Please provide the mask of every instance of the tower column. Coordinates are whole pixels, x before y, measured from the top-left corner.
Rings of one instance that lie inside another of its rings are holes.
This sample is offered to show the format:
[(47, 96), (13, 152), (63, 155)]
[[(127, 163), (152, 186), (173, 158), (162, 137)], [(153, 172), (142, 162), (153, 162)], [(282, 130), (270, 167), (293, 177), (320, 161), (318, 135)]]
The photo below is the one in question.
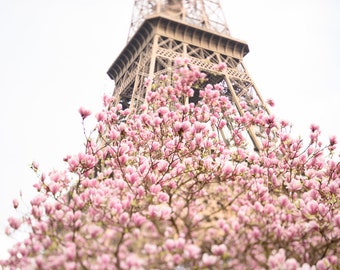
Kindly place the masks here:
[[(151, 53), (151, 57), (149, 69), (148, 79), (154, 79), (155, 68), (157, 55), (159, 39), (160, 36), (157, 33), (154, 37), (153, 42)], [(146, 93), (150, 91), (152, 86), (150, 83), (147, 87), (146, 92)]]
[[(240, 104), (239, 99), (228, 77), (229, 76), (225, 76), (225, 79), (227, 83), (229, 90), (232, 96), (232, 100), (234, 104), (235, 104), (240, 115), (243, 116), (244, 114), (244, 112)], [(254, 146), (254, 149), (258, 151), (261, 149), (261, 145), (252, 127), (248, 127), (247, 131)]]

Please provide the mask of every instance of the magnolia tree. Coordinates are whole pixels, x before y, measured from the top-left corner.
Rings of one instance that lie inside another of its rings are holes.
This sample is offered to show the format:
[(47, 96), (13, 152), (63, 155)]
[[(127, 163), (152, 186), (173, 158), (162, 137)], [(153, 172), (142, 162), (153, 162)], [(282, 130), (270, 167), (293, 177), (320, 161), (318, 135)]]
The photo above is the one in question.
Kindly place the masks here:
[[(86, 135), (86, 148), (84, 152), (65, 158), (68, 168), (64, 171), (53, 171), (47, 174), (41, 173), (34, 163), (33, 168), (39, 175), (36, 185), (37, 195), (30, 202), (30, 212), (20, 218), (9, 218), (8, 235), (20, 230), (26, 231), (28, 238), (15, 244), (9, 252), (9, 258), (0, 262), (4, 268), (17, 269), (215, 269), (340, 269), (340, 164), (334, 155), (336, 140), (333, 136), (326, 146), (320, 142), (320, 130), (316, 125), (311, 126), (310, 141), (304, 145), (301, 139), (291, 137), (289, 124), (265, 113), (257, 100), (242, 104), (244, 112), (241, 116), (219, 85), (206, 85), (200, 92), (200, 100), (195, 104), (186, 102), (194, 93), (193, 86), (204, 79), (204, 74), (186, 62), (176, 62), (182, 66), (175, 70), (170, 85), (166, 76), (162, 76), (146, 95), (146, 105), (142, 106), (138, 114), (114, 104), (113, 97), (104, 97), (103, 110), (96, 115), (96, 125), (91, 135)], [(256, 151), (251, 148), (245, 132), (251, 127), (262, 131), (261, 148)], [(87, 109), (79, 109), (83, 120), (91, 114)], [(13, 200), (14, 208), (20, 207), (18, 200)], [(223, 69), (225, 65), (219, 65), (216, 72)]]

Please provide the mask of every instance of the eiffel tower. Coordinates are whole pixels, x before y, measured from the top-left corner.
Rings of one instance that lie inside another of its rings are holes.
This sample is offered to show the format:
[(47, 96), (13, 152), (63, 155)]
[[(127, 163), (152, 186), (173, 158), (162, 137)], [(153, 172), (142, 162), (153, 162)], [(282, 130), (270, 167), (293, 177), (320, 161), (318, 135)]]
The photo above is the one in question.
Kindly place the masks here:
[[(207, 83), (224, 85), (225, 93), (236, 107), (240, 115), (244, 114), (241, 104), (242, 100), (248, 103), (256, 97), (259, 101), (259, 105), (267, 112), (269, 112), (257, 88), (243, 63), (243, 58), (250, 51), (247, 43), (232, 37), (225, 19), (219, 0), (135, 0), (133, 14), (130, 29), (126, 46), (111, 66), (107, 73), (115, 83), (115, 88), (113, 94), (123, 107), (138, 108), (143, 104), (146, 93), (149, 89), (143, 86), (146, 78), (156, 78), (161, 74), (168, 74), (178, 57), (184, 57), (189, 59), (191, 64), (198, 66), (202, 72), (207, 73)], [(261, 148), (258, 136), (252, 127), (247, 130), (256, 151)], [(215, 66), (222, 62), (227, 64), (227, 69), (221, 73), (216, 73)], [(198, 99), (198, 93), (189, 101), (195, 103)]]

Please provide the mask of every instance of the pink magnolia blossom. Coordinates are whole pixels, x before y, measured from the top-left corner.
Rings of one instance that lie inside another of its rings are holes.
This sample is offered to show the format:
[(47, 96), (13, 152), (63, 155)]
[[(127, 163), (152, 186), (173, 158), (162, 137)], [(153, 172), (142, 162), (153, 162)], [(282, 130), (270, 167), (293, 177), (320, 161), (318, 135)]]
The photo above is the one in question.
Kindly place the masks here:
[(35, 161), (33, 161), (31, 166), (34, 171), (37, 171), (39, 167), (39, 163)]
[(146, 217), (145, 217), (138, 213), (134, 213), (132, 216), (132, 219), (134, 223), (137, 227), (139, 227), (146, 221)]
[(192, 244), (190, 244), (186, 246), (184, 250), (184, 257), (191, 259), (198, 259), (198, 258), (200, 255), (201, 251), (200, 247), (197, 246)]
[(219, 245), (213, 245), (211, 249), (211, 250), (214, 255), (218, 255), (220, 256), (224, 254), (227, 250), (227, 247), (223, 244)]
[(19, 204), (19, 201), (17, 199), (13, 199), (12, 203), (14, 208), (16, 208), (14, 209), (18, 208)]
[(274, 101), (272, 99), (268, 99), (267, 101), (268, 105), (270, 105), (272, 108), (275, 104)]
[(22, 222), (20, 219), (12, 217), (8, 218), (8, 220), (9, 226), (15, 230), (16, 230), (21, 226)]
[(211, 266), (215, 264), (217, 260), (217, 257), (213, 255), (209, 255), (206, 253), (204, 253), (202, 257), (202, 261), (204, 266)]
[(82, 118), (83, 119), (87, 118), (90, 114), (91, 116), (91, 111), (82, 107), (80, 107), (78, 111), (80, 114)]
[(217, 65), (215, 67), (216, 70), (221, 72), (225, 70), (227, 67), (227, 65), (226, 64), (222, 62), (223, 63), (220, 63)]

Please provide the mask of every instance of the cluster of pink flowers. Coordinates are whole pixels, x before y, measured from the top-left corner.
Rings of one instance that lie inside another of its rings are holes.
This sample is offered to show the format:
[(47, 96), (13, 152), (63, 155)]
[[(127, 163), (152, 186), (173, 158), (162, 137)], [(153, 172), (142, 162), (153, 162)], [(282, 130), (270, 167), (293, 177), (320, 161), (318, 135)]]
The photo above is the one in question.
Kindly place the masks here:
[[(121, 105), (113, 106), (113, 98), (105, 97), (103, 110), (97, 114), (96, 137), (86, 137), (86, 149), (83, 153), (65, 158), (69, 168), (65, 171), (53, 171), (47, 175), (42, 174), (35, 186), (39, 195), (32, 199), (30, 213), (20, 218), (9, 218), (8, 235), (24, 227), (29, 229), (28, 238), (19, 242), (9, 251), (9, 258), (0, 262), (1, 266), (11, 269), (215, 269), (340, 269), (340, 165), (335, 153), (337, 140), (333, 136), (325, 146), (320, 141), (320, 130), (316, 125), (311, 126), (310, 142), (304, 145), (301, 139), (292, 137), (287, 123), (267, 114), (258, 100), (241, 104), (244, 112), (241, 116), (220, 85), (207, 85), (200, 93), (201, 100), (196, 104), (186, 102), (205, 76), (186, 60), (178, 60), (179, 68), (173, 72), (173, 84), (164, 75), (159, 81), (151, 82), (157, 87), (146, 94), (147, 105), (142, 106), (140, 115), (123, 109)], [(247, 136), (249, 126), (260, 131), (261, 150), (253, 151)], [(83, 120), (90, 115), (89, 110), (79, 109)], [(221, 72), (227, 67), (222, 63), (215, 69)], [(19, 200), (13, 200), (14, 209), (20, 207)], [(40, 174), (37, 164), (33, 168)]]

